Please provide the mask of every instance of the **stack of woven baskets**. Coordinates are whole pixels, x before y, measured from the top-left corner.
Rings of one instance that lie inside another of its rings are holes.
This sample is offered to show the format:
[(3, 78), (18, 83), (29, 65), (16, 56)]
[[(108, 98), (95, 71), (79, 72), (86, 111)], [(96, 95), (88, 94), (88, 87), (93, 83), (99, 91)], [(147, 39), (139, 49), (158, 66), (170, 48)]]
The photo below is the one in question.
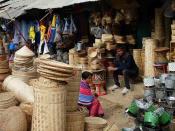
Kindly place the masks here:
[[(71, 131), (75, 130), (82, 131), (84, 130), (84, 116), (81, 112), (77, 111), (78, 107), (77, 104), (79, 92), (79, 85), (81, 78), (81, 70), (77, 68), (76, 67), (73, 71), (73, 67), (69, 65), (63, 63), (48, 59), (42, 58), (40, 58), (38, 68), (37, 72), (38, 71), (40, 75), (40, 76), (37, 80), (33, 80), (32, 84), (35, 88), (34, 99), (35, 99), (33, 111), (32, 126), (32, 131), (40, 130), (45, 131), (51, 130), (58, 131), (62, 130)], [(67, 93), (66, 95), (66, 91), (67, 89)], [(74, 78), (73, 76), (74, 73)]]
[(97, 70), (103, 68), (103, 66), (101, 60), (100, 58), (99, 60), (99, 53), (100, 55), (99, 50), (101, 50), (93, 47), (89, 47), (88, 50), (88, 59), (89, 69), (93, 70)]
[(5, 93), (0, 93), (0, 113), (6, 109), (10, 107), (18, 105), (17, 104), (17, 102), (13, 93), (9, 92), (3, 92)]
[(37, 73), (35, 67), (33, 65), (33, 58), (35, 54), (26, 46), (23, 46), (22, 48), (18, 50), (15, 54), (14, 61), (14, 65), (12, 69), (12, 75), (13, 75), (21, 79), (25, 82), (28, 82), (29, 80), (37, 77)]
[(2, 41), (0, 39), (0, 93), (1, 91), (1, 87), (3, 82), (6, 77), (10, 74), (9, 65), (7, 58), (5, 54), (5, 51), (4, 50)]
[(173, 41), (174, 43), (175, 39), (175, 22), (173, 22), (171, 26), (171, 41)]
[(84, 131), (84, 120), (85, 116), (83, 112), (78, 111), (78, 107), (77, 102), (78, 102), (79, 90), (81, 78), (81, 72), (82, 72), (80, 68), (74, 68), (74, 76), (68, 81), (67, 90), (67, 99), (66, 97), (67, 101), (66, 100), (67, 104), (67, 107), (66, 105), (67, 109), (66, 118), (67, 122), (66, 131)]

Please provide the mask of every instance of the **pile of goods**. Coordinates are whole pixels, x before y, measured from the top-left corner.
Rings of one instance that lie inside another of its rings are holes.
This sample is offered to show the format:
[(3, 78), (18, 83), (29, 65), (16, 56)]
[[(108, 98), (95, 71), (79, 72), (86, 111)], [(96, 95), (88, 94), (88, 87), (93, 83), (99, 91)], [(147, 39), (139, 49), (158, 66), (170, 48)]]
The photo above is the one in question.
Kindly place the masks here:
[(4, 49), (2, 44), (0, 44), (0, 93), (1, 91), (1, 87), (4, 80), (10, 73), (10, 71), (8, 61), (6, 56), (5, 53)]
[(171, 26), (171, 42), (170, 46), (171, 50), (170, 48), (171, 52), (171, 53), (170, 56), (171, 54), (171, 59), (174, 60), (175, 60), (175, 48), (173, 44), (175, 43), (175, 22), (174, 20)]
[(23, 46), (22, 48), (15, 52), (14, 63), (14, 65), (12, 69), (12, 75), (13, 75), (25, 81), (26, 82), (27, 82), (31, 79), (36, 78), (37, 76), (36, 68), (33, 65), (34, 55), (35, 55), (27, 46)]
[(70, 78), (73, 74), (73, 68), (70, 66), (61, 62), (55, 62), (54, 60), (44, 59), (41, 58), (39, 62), (40, 63), (37, 70), (40, 75), (41, 76), (49, 79), (61, 81), (65, 81), (69, 80), (66, 78)]

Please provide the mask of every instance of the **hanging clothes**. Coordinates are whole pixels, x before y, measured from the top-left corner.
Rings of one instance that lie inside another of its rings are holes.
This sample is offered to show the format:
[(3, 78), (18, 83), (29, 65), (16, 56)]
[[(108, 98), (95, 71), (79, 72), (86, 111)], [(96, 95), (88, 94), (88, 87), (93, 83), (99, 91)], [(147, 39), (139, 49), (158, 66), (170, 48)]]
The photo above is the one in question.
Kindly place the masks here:
[(33, 44), (35, 41), (35, 30), (34, 26), (31, 26), (29, 30), (29, 40), (30, 38)]
[(14, 25), (14, 37), (13, 42), (18, 44), (20, 41), (20, 34), (19, 31), (21, 30), (18, 30), (18, 27), (20, 27), (20, 25), (19, 21), (15, 20)]
[(68, 23), (68, 19), (66, 18), (64, 18), (65, 22), (63, 32), (63, 34), (69, 34), (70, 32), (70, 25)]
[(58, 44), (61, 44), (62, 43), (61, 32), (61, 21), (59, 16), (57, 16), (56, 21), (56, 29), (54, 41), (55, 42)]
[(70, 34), (72, 34), (76, 32), (77, 30), (77, 29), (73, 20), (72, 15), (70, 17), (71, 22), (70, 23)]
[(46, 31), (46, 27), (43, 25), (41, 25), (40, 28), (41, 37), (40, 40), (43, 41), (44, 41), (44, 36)]

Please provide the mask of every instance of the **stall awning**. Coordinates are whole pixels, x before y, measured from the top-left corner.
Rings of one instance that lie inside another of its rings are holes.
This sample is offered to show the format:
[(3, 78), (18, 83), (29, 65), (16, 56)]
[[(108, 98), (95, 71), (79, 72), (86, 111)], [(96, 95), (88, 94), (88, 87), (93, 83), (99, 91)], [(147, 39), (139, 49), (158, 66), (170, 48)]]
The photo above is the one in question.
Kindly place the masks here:
[(71, 5), (81, 3), (93, 1), (99, 1), (97, 0), (54, 0), (50, 1), (46, 0), (38, 0), (29, 5), (24, 9), (28, 9), (26, 10), (34, 8), (41, 9), (47, 9), (58, 8), (62, 8), (62, 7)]
[[(95, 1), (99, 1), (97, 0), (50, 0), (52, 1), (44, 0), (0, 0), (0, 17), (2, 18), (9, 19), (14, 18), (19, 16), (25, 13), (25, 10), (34, 9), (46, 9), (61, 8), (65, 6), (67, 6), (80, 3)], [(10, 18), (9, 17), (10, 15)]]

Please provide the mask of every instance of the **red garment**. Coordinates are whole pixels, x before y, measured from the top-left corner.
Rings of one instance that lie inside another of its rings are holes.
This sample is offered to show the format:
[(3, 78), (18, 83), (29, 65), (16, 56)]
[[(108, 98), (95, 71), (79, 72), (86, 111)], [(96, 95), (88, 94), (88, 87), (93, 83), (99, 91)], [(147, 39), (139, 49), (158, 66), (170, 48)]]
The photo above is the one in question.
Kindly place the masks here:
[(100, 103), (98, 99), (95, 97), (89, 110), (90, 117), (91, 116), (95, 117), (102, 116), (104, 115), (104, 112)]

